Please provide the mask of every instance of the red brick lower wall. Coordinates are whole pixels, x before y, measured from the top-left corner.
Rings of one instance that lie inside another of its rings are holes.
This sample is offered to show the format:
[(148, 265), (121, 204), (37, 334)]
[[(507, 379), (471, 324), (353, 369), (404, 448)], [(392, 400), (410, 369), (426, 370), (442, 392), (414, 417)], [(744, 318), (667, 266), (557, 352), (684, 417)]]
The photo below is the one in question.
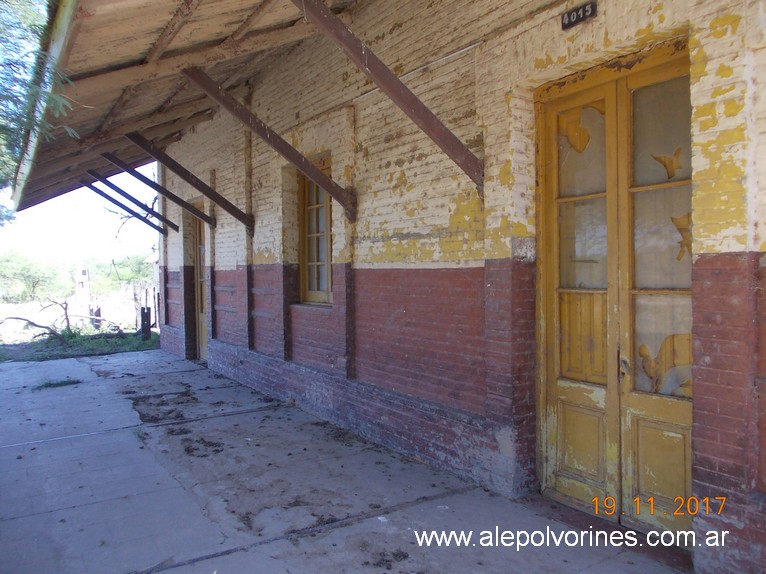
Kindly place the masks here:
[(297, 300), (298, 267), (294, 265), (255, 265), (250, 268), (251, 279), (250, 298), (251, 314), (250, 318), (254, 350), (274, 357), (285, 358), (288, 350), (290, 336), (287, 325), (288, 303)]
[(694, 551), (695, 569), (700, 572), (758, 572), (766, 563), (766, 496), (756, 490), (758, 461), (766, 455), (763, 436), (758, 436), (758, 406), (756, 386), (759, 362), (758, 337), (764, 330), (755, 320), (762, 311), (763, 295), (756, 295), (758, 283), (764, 281), (757, 253), (698, 255), (693, 266), (693, 321), (694, 385), (692, 442), (693, 452), (693, 493), (699, 497), (727, 496), (727, 502), (721, 515), (698, 515), (693, 522), (699, 537), (712, 530), (729, 530), (726, 546), (721, 548), (697, 547)]
[[(244, 330), (227, 332), (216, 307), (215, 337), (209, 341), (208, 367), (277, 397), (295, 399), (306, 410), (436, 466), (455, 472), (512, 497), (536, 488), (534, 445), (535, 334), (534, 329), (534, 263), (507, 260), (488, 262), (485, 269), (354, 270), (348, 265), (333, 265), (333, 305), (328, 307), (298, 304), (297, 267), (264, 264), (250, 268), (249, 282), (228, 273), (215, 272), (213, 293), (218, 305), (238, 306), (234, 298), (239, 297), (250, 311), (249, 333), (253, 346), (249, 350)], [(235, 295), (248, 283), (250, 296)], [(234, 290), (221, 285), (238, 285)]]
[(537, 481), (535, 470), (537, 458), (536, 445), (536, 392), (536, 265), (531, 261), (503, 259), (486, 261), (484, 272), (485, 297), (484, 312), (485, 376), (486, 384), (485, 413), (494, 420), (510, 424), (514, 430), (516, 451), (519, 467), (528, 469), (527, 480), (531, 488)]
[(289, 306), (290, 359), (299, 364), (339, 373), (345, 376), (349, 373), (348, 368), (353, 360), (348, 343), (350, 337), (348, 330), (354, 328), (347, 316), (354, 306), (348, 306), (351, 299), (351, 285), (357, 272), (351, 270), (350, 265), (336, 264), (332, 266), (332, 281), (333, 301), (331, 305), (318, 305), (294, 303)]
[(164, 318), (164, 323), (161, 327), (161, 347), (169, 352), (191, 359), (196, 357), (196, 324), (194, 314), (195, 307), (194, 270), (192, 266), (184, 266), (178, 271), (171, 271), (163, 267), (160, 271), (160, 275), (163, 279), (161, 307), (161, 314)]
[(213, 337), (234, 344), (247, 344), (248, 338), (248, 307), (247, 284), (247, 268), (240, 267), (235, 270), (210, 270), (210, 276), (212, 280), (212, 303)]
[(356, 372), (359, 379), (387, 389), (477, 413), (483, 413), (486, 390), (484, 380), (484, 283), (484, 268), (467, 269), (404, 269), (356, 270)]

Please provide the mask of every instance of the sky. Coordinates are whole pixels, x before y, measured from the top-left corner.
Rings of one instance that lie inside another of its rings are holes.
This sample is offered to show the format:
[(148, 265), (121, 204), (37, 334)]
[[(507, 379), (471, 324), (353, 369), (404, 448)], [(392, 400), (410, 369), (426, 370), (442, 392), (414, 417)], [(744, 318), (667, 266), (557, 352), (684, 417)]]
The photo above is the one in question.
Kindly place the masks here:
[[(0, 228), (0, 254), (17, 253), (44, 264), (79, 264), (91, 260), (107, 262), (121, 259), (130, 255), (150, 255), (157, 246), (159, 235), (157, 231), (135, 219), (128, 220), (125, 224), (121, 210), (87, 188), (81, 188), (17, 213), (14, 220)], [(128, 174), (123, 173), (109, 179), (125, 191), (149, 206), (157, 193)], [(152, 163), (137, 170), (155, 180), (156, 164)], [(108, 194), (137, 211), (142, 211), (110, 190)], [(9, 192), (5, 190), (0, 201), (10, 207)], [(96, 187), (104, 190), (106, 186), (97, 182)]]

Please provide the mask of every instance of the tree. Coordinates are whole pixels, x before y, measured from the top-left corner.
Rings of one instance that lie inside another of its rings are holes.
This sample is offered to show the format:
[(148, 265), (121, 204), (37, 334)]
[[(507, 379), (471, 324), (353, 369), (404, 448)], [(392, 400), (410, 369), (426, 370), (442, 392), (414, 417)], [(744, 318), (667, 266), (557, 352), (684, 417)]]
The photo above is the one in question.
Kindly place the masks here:
[(21, 303), (41, 298), (65, 296), (71, 293), (71, 281), (67, 274), (64, 270), (36, 262), (16, 253), (0, 254), (0, 301), (14, 303)]
[[(8, 187), (13, 180), (25, 142), (33, 130), (39, 130), (43, 137), (50, 137), (54, 128), (48, 119), (36, 118), (35, 109), (37, 101), (46, 104), (49, 118), (62, 116), (72, 106), (67, 99), (56, 92), (56, 88), (66, 79), (62, 74), (47, 70), (41, 48), (46, 42), (47, 24), (56, 11), (56, 2), (52, 1), (48, 4), (43, 0), (1, 0), (0, 5), (0, 190)], [(0, 226), (9, 219), (10, 211), (4, 208), (0, 213)]]

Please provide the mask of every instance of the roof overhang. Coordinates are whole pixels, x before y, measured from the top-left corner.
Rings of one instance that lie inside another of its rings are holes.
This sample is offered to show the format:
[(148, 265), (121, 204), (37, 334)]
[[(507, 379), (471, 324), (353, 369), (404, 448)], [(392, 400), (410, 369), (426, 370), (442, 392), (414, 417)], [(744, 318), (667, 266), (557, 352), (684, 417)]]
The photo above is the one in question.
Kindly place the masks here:
[[(294, 48), (299, 41), (319, 33), (290, 0), (154, 0), (150, 2), (126, 2), (118, 0), (58, 0), (55, 16), (50, 19), (46, 45), (42, 46), (40, 64), (47, 70), (61, 70), (69, 79), (58, 89), (73, 105), (65, 117), (53, 118), (44, 98), (34, 103), (36, 119), (47, 113), (48, 122), (62, 124), (53, 128), (50, 139), (42, 137), (37, 129), (27, 133), (21, 159), (14, 180), (13, 205), (19, 211), (83, 186), (83, 180), (94, 181), (88, 170), (107, 177), (122, 171), (101, 155), (113, 154), (134, 168), (155, 159), (124, 136), (138, 132), (160, 149), (181, 138), (184, 132), (200, 122), (211, 120), (219, 106), (181, 73), (189, 67), (200, 67), (234, 97), (243, 98), (260, 69)], [(327, 0), (334, 13), (342, 13), (352, 4), (352, 0)], [(78, 134), (78, 138), (69, 137), (70, 130)]]

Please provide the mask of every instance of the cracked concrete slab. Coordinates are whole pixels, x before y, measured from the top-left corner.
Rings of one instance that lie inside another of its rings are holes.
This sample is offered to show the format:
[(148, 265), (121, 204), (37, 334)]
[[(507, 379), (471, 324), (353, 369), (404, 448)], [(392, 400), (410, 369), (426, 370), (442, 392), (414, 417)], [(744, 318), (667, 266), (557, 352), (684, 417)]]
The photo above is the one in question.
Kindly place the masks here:
[[(17, 574), (47, 572), (140, 573), (361, 572), (438, 573), (474, 571), (509, 572), (680, 572), (689, 569), (688, 556), (678, 552), (661, 554), (615, 547), (536, 548), (422, 547), (416, 543), (415, 531), (453, 529), (478, 532), (494, 529), (519, 530), (613, 529), (618, 528), (537, 497), (513, 502), (445, 473), (430, 468), (182, 359), (157, 351), (39, 363), (0, 363), (0, 572)], [(77, 379), (76, 385), (38, 387), (51, 377)]]

